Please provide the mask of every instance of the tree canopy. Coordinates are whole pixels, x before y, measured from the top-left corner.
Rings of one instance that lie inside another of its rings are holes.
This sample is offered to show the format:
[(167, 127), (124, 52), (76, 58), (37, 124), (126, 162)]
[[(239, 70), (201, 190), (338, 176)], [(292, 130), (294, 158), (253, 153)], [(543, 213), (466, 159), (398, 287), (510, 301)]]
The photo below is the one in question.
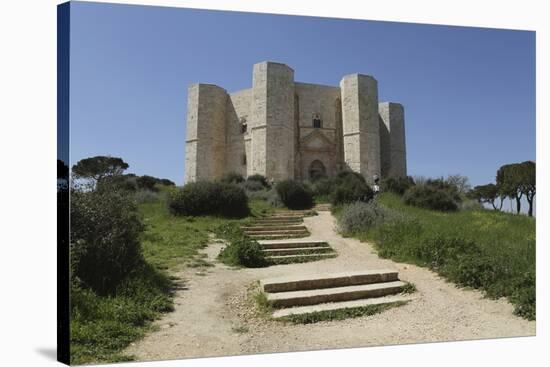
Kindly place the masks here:
[(503, 165), (497, 172), (496, 180), (502, 194), (512, 199), (516, 199), (517, 213), (519, 213), (521, 209), (521, 198), (525, 195), (529, 205), (528, 215), (532, 217), (533, 205), (533, 200), (536, 193), (536, 166), (534, 161), (525, 161), (525, 162), (512, 164)]
[[(495, 210), (501, 210), (502, 208), (503, 202), (500, 190), (498, 186), (494, 184), (490, 183), (491, 184), (475, 186), (473, 190), (471, 191), (470, 196), (482, 203), (488, 203), (492, 205)], [(499, 197), (501, 198), (499, 207), (497, 206), (496, 201)]]
[(130, 166), (120, 158), (108, 156), (94, 156), (96, 157), (86, 158), (79, 161), (72, 167), (72, 172), (79, 178), (83, 178), (92, 179), (97, 182), (106, 177), (120, 175)]

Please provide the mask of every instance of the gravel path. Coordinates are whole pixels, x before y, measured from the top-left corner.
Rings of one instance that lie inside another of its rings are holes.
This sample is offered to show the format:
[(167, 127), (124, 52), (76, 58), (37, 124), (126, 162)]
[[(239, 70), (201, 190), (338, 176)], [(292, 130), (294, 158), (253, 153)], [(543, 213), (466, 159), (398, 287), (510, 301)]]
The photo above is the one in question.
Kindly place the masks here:
[[(208, 246), (204, 251), (215, 266), (201, 270), (187, 269), (177, 274), (182, 280), (182, 288), (176, 293), (175, 310), (156, 323), (160, 330), (151, 333), (142, 340), (131, 345), (126, 352), (140, 360), (176, 359), (183, 358), (325, 349), (427, 342), (535, 335), (535, 323), (512, 315), (513, 306), (504, 299), (496, 300), (485, 299), (479, 291), (458, 288), (427, 269), (379, 258), (371, 246), (354, 239), (344, 238), (335, 232), (335, 220), (329, 212), (320, 212), (318, 216), (305, 218), (305, 223), (312, 234), (312, 238), (325, 240), (340, 254), (336, 258), (301, 264), (281, 265), (258, 269), (233, 269), (216, 262), (215, 258), (222, 247), (219, 243)], [(263, 319), (256, 314), (248, 295), (250, 289), (259, 279), (288, 275), (349, 271), (382, 268), (398, 269), (400, 279), (414, 283), (418, 291), (413, 295), (417, 298), (404, 306), (391, 309), (377, 315), (341, 321), (322, 322), (308, 325), (296, 325)]]

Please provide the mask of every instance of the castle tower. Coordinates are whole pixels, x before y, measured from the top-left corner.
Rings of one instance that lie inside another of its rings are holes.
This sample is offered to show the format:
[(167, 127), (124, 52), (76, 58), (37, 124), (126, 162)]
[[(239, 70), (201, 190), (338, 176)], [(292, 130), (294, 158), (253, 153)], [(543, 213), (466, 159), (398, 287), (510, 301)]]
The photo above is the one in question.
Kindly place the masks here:
[(251, 117), (251, 156), (252, 162), (250, 174), (261, 174), (270, 179), (279, 180), (294, 178), (294, 170), (295, 166), (294, 159), (295, 130), (294, 121), (294, 70), (284, 64), (272, 62), (263, 62), (254, 65), (253, 74), (252, 108)]
[(352, 170), (360, 173), (366, 178), (368, 182), (372, 182), (374, 175), (381, 175), (379, 126), (378, 107), (378, 92), (376, 79), (370, 76), (358, 74), (344, 76), (340, 83), (342, 102), (342, 111), (344, 158), (345, 164)]
[(404, 121), (404, 110), (402, 105), (398, 103), (389, 102), (379, 103), (381, 156), (382, 164), (382, 177), (403, 177), (407, 176), (406, 157), (405, 130)]
[(185, 155), (185, 182), (216, 179), (221, 177), (224, 173), (224, 167), (226, 123), (226, 107), (227, 93), (223, 88), (209, 84), (192, 84), (188, 90), (187, 129)]

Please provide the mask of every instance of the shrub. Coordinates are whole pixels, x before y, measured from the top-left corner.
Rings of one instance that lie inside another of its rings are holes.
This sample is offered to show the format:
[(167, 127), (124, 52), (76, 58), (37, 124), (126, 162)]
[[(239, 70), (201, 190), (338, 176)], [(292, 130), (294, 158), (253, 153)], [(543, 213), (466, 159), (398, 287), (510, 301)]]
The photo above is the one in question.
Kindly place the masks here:
[(171, 213), (177, 215), (193, 216), (208, 215), (217, 215), (225, 217), (243, 217), (249, 214), (248, 199), (243, 188), (235, 185), (219, 182), (193, 182), (185, 185), (183, 188), (170, 192), (168, 196), (168, 206)]
[(215, 231), (217, 235), (228, 240), (229, 244), (221, 251), (218, 257), (224, 264), (254, 268), (267, 266), (267, 262), (261, 247), (257, 242), (245, 236), (240, 228), (234, 222), (229, 224), (221, 225)]
[(366, 183), (364, 176), (357, 172), (348, 170), (344, 170), (339, 172), (336, 177), (339, 179), (343, 181), (347, 181), (352, 179), (356, 179), (363, 182), (364, 183)]
[(290, 180), (286, 180), (276, 183), (276, 190), (283, 204), (287, 207), (291, 209), (305, 209), (313, 207), (313, 201), (312, 194), (303, 184), (296, 181)]
[(99, 190), (88, 192), (73, 192), (71, 196), (71, 262), (72, 278), (91, 288), (99, 294), (111, 293), (132, 271), (139, 269), (143, 262), (139, 237), (144, 229), (139, 217), (137, 209), (131, 197), (121, 191), (111, 190)]
[(536, 278), (534, 269), (524, 273), (518, 282), (516, 288), (511, 297), (512, 301), (517, 305), (514, 311), (516, 315), (524, 317), (530, 320), (534, 320), (536, 316)]
[(414, 180), (409, 176), (405, 177), (390, 177), (382, 180), (381, 185), (382, 191), (387, 192), (391, 192), (397, 194), (401, 196), (411, 187), (415, 185)]
[(248, 180), (242, 183), (242, 185), (246, 191), (259, 191), (264, 189), (266, 187), (259, 181), (252, 180)]
[(426, 184), (422, 185), (416, 185), (407, 190), (403, 198), (406, 204), (423, 208), (442, 211), (456, 211), (458, 207), (457, 203), (449, 191)]
[(155, 202), (159, 200), (159, 195), (157, 192), (149, 190), (140, 190), (136, 192), (135, 191), (134, 197), (136, 201), (138, 204)]
[(458, 204), (462, 201), (462, 198), (459, 191), (459, 186), (455, 183), (451, 181), (446, 180), (442, 178), (436, 179), (427, 179), (425, 183), (428, 186), (447, 192), (451, 197), (453, 201)]
[(322, 178), (318, 180), (316, 180), (313, 184), (313, 191), (315, 196), (327, 196), (331, 195), (337, 186), (338, 182), (333, 178)]
[(270, 185), (268, 182), (266, 177), (262, 175), (258, 174), (255, 174), (247, 177), (247, 181), (252, 182), (259, 182), (264, 187), (269, 187)]
[(233, 172), (232, 172), (225, 174), (220, 180), (221, 182), (226, 183), (231, 183), (236, 184), (244, 182), (244, 177), (240, 174)]
[(339, 205), (358, 201), (367, 202), (373, 198), (374, 194), (371, 188), (367, 185), (365, 181), (357, 178), (357, 176), (353, 175), (354, 176), (348, 175), (336, 188), (331, 197), (331, 203), (334, 205)]
[(136, 180), (138, 188), (144, 190), (157, 191), (156, 184), (160, 181), (156, 178), (151, 176), (146, 175), (142, 176), (136, 177)]
[(381, 223), (384, 219), (387, 211), (381, 207), (376, 203), (371, 201), (370, 203), (357, 202), (344, 206), (338, 222), (339, 231), (345, 234), (351, 234), (369, 230), (374, 226)]
[(129, 174), (127, 175), (117, 175), (113, 176), (105, 177), (98, 181), (96, 189), (99, 190), (121, 190), (129, 192), (134, 192), (138, 190), (138, 186), (135, 175)]
[(285, 206), (284, 205), (275, 188), (271, 188), (266, 194), (266, 200), (271, 206), (280, 208)]

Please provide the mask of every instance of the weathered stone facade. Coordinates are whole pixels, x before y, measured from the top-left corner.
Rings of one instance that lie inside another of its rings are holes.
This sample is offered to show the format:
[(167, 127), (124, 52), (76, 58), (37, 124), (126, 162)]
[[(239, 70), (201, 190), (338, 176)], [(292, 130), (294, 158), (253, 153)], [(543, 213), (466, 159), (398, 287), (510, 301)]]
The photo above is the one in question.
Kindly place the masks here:
[(372, 181), (373, 177), (406, 176), (406, 158), (404, 116), (403, 105), (391, 102), (378, 103), (377, 81), (371, 76), (356, 74), (344, 76), (339, 87), (294, 82), (294, 70), (284, 64), (272, 62), (254, 64), (252, 88), (228, 94), (223, 88), (208, 84), (194, 84), (189, 87), (188, 100), (185, 182), (216, 179), (231, 171), (244, 175), (261, 174), (272, 180), (292, 179), (305, 180), (317, 175), (333, 176), (340, 170), (350, 169), (363, 174), (367, 180)]

